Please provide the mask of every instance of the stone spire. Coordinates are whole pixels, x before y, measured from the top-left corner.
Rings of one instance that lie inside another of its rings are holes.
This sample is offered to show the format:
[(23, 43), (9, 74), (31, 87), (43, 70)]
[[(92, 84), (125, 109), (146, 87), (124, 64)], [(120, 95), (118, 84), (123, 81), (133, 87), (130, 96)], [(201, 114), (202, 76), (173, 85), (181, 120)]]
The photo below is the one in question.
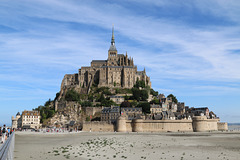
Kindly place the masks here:
[(109, 50), (113, 51), (117, 51), (115, 44), (114, 31), (114, 25), (112, 28), (112, 32), (111, 45)]
[(111, 45), (115, 45), (114, 30), (114, 26), (113, 24), (112, 30), (112, 34)]

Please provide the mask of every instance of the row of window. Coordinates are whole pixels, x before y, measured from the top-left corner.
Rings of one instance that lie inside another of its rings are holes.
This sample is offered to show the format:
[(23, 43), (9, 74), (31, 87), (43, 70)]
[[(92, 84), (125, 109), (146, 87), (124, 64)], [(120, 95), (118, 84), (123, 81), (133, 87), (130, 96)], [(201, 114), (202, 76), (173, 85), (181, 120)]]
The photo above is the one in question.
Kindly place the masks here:
[(25, 124), (39, 124), (37, 123), (30, 122), (28, 123), (22, 123)]
[(38, 118), (38, 116), (24, 116), (24, 118)]
[(39, 119), (24, 119), (24, 121), (39, 121)]

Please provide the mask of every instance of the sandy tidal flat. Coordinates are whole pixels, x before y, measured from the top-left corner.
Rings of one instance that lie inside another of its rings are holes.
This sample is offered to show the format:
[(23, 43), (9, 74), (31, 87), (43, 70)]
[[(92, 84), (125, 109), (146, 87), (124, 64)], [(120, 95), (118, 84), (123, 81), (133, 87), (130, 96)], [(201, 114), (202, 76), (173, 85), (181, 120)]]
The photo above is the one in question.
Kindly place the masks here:
[(119, 159), (140, 160), (148, 159), (155, 160), (167, 159), (174, 160), (201, 160), (205, 159), (232, 160), (240, 160), (240, 133), (236, 132), (196, 133), (102, 133), (86, 132), (63, 134), (32, 133), (16, 132), (15, 151), (14, 156), (16, 160), (27, 160), (40, 159), (38, 160), (47, 159), (52, 160), (73, 159), (92, 160), (96, 159), (100, 160), (107, 159), (115, 160)]

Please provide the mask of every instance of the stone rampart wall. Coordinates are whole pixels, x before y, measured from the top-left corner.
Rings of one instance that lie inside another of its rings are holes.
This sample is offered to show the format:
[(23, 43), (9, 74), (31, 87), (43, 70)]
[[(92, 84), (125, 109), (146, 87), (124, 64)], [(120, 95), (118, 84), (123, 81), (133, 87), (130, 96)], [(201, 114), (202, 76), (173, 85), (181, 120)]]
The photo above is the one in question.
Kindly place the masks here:
[(126, 123), (126, 132), (132, 132), (133, 131), (133, 127), (132, 124), (133, 126), (132, 120), (127, 120)]
[(114, 125), (112, 124), (110, 124), (106, 122), (100, 122), (94, 121), (96, 122), (85, 122), (83, 123), (83, 127), (82, 131), (87, 131), (100, 132), (98, 131), (107, 132), (112, 132), (116, 131), (114, 129)]
[(193, 120), (146, 120), (140, 119), (126, 120), (126, 117), (125, 117), (120, 116), (115, 127), (114, 125), (106, 122), (85, 122), (83, 125), (83, 131), (95, 131), (102, 131), (106, 132), (110, 131), (111, 132), (115, 131), (120, 132), (194, 132), (202, 132), (222, 130), (226, 130), (227, 126), (227, 123), (218, 123), (219, 119), (207, 119), (206, 117), (202, 116), (193, 117)]
[(217, 119), (208, 119), (207, 121), (208, 127), (208, 131), (218, 131), (218, 125), (217, 124), (219, 120)]
[(225, 122), (218, 122), (217, 124), (219, 132), (220, 131), (227, 131), (228, 129), (228, 124)]
[(191, 132), (193, 131), (192, 124), (192, 120), (148, 120), (136, 119), (134, 120), (127, 120), (126, 123), (126, 132), (169, 132), (167, 131), (174, 132), (180, 132), (182, 131), (187, 132)]
[(196, 132), (200, 132), (213, 131), (217, 131), (218, 129), (217, 122), (218, 124), (219, 119), (207, 119), (207, 117), (205, 116), (197, 116), (193, 117), (193, 131)]

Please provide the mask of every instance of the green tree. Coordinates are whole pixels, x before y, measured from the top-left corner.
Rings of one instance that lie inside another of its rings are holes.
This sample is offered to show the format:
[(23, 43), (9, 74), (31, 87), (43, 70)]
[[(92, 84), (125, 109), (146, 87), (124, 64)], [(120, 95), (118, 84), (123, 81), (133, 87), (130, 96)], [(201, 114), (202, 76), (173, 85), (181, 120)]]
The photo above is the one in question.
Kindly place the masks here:
[(97, 101), (100, 102), (104, 101), (105, 99), (104, 95), (102, 93), (101, 95)]
[(53, 101), (50, 99), (47, 101), (46, 101), (44, 106), (41, 105), (34, 109), (32, 110), (39, 111), (40, 113), (40, 117), (41, 115), (40, 122), (43, 123), (43, 121), (54, 116), (55, 112), (55, 108), (54, 107), (50, 105)]
[(150, 94), (154, 96), (157, 96), (158, 95), (158, 91), (154, 91), (151, 87), (150, 92)]
[(82, 103), (81, 101), (81, 105), (84, 107), (92, 107), (92, 102), (87, 101), (83, 101)]
[(101, 104), (102, 106), (109, 107), (112, 105), (116, 105), (115, 104), (112, 100), (108, 99), (106, 99), (102, 101)]
[(147, 102), (142, 102), (144, 103), (140, 103), (136, 106), (139, 107), (143, 108), (142, 109), (142, 112), (146, 114), (152, 113), (150, 111), (150, 104)]
[(55, 111), (53, 110), (49, 110), (47, 111), (47, 115), (46, 119), (49, 118), (53, 117), (55, 113)]
[(136, 101), (132, 101), (134, 102), (131, 102), (131, 105), (135, 107), (135, 105), (136, 107), (138, 103)]
[(94, 98), (92, 94), (89, 94), (88, 96), (88, 100), (91, 101), (93, 101)]
[(149, 103), (154, 104), (152, 103), (156, 104), (160, 104), (160, 103), (159, 99), (155, 98)]
[(134, 99), (138, 101), (140, 101), (141, 91), (137, 88), (132, 88), (133, 98)]
[(132, 107), (131, 103), (127, 101), (125, 101), (121, 103), (120, 107), (125, 107), (129, 108)]
[(73, 89), (67, 91), (65, 96), (65, 100), (70, 101), (79, 101), (80, 100), (80, 96), (79, 93), (78, 93)]
[(137, 78), (136, 85), (135, 83), (134, 88), (139, 88), (139, 87), (143, 88), (147, 87), (145, 85), (145, 81), (141, 80), (139, 81)]
[(55, 102), (57, 99), (60, 95), (59, 91), (57, 94), (56, 92), (56, 95), (54, 99)]
[(148, 92), (145, 90), (141, 90), (140, 92), (140, 96), (142, 101), (146, 101), (148, 98)]
[(119, 94), (120, 93), (120, 89), (118, 88), (116, 88), (115, 91), (116, 94)]
[(125, 95), (124, 98), (125, 100), (129, 100), (131, 98), (129, 96)]
[(51, 103), (52, 101), (49, 97), (49, 100), (45, 102), (44, 106), (49, 106)]
[(174, 94), (170, 94), (166, 97), (168, 98), (172, 98), (172, 103), (173, 101), (176, 105), (178, 102), (178, 101), (176, 97), (177, 96), (172, 95)]

